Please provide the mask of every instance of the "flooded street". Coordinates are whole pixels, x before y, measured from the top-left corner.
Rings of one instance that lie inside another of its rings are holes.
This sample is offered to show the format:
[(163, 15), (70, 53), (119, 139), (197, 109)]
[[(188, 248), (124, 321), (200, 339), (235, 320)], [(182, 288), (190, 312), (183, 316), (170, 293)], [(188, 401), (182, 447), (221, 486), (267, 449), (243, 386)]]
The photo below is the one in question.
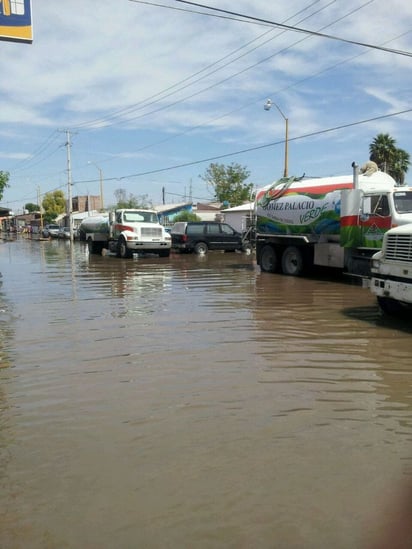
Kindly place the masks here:
[(127, 260), (89, 255), (82, 244), (59, 241), (0, 242), (0, 548), (68, 548), (73, 549), (192, 548), (275, 549), (364, 548), (373, 535), (379, 510), (412, 475), (412, 324), (381, 317), (373, 296), (365, 289), (340, 280), (303, 279), (260, 273), (252, 255), (212, 253), (203, 257), (173, 254), (168, 258), (151, 257)]

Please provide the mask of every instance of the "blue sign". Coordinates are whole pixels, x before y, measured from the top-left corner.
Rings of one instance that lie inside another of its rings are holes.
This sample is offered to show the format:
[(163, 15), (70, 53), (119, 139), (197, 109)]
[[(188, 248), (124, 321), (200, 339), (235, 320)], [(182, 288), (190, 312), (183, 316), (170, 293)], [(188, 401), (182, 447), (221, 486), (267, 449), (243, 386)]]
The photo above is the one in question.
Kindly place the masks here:
[(0, 40), (31, 42), (33, 37), (32, 30), (31, 0), (0, 0)]

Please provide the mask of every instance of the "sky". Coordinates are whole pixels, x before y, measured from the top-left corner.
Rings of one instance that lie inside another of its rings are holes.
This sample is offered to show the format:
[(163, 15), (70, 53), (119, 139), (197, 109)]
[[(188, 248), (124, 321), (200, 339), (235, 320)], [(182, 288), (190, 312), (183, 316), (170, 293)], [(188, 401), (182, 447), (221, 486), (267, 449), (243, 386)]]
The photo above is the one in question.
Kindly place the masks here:
[[(286, 118), (288, 122), (288, 175), (324, 176), (350, 174), (352, 161), (361, 165), (368, 160), (370, 143), (378, 133), (390, 133), (398, 147), (412, 154), (412, 4), (403, 0), (290, 0), (281, 3), (264, 0), (207, 0), (205, 4), (179, 1), (96, 0), (61, 2), (32, 0), (33, 43), (0, 42), (0, 170), (10, 172), (9, 187), (5, 191), (0, 205), (21, 214), (25, 203), (40, 203), (45, 193), (60, 189), (67, 195), (99, 194), (101, 175), (105, 207), (115, 204), (118, 188), (133, 196), (148, 198), (153, 204), (212, 201), (213, 189), (202, 179), (211, 163), (238, 164), (249, 172), (248, 182), (259, 188), (282, 177), (285, 165)], [(270, 110), (263, 109), (267, 98), (273, 102)]]

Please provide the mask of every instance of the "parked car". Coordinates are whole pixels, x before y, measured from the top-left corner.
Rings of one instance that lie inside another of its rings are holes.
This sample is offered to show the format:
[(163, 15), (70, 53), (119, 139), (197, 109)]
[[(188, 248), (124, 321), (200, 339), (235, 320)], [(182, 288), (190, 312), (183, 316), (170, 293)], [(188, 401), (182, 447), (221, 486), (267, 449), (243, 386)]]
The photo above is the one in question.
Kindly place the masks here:
[(172, 244), (173, 249), (186, 252), (194, 252), (198, 254), (204, 254), (211, 250), (222, 250), (226, 251), (245, 250), (247, 246), (243, 242), (241, 234), (232, 227), (226, 223), (202, 221), (203, 222), (178, 222), (174, 224), (171, 230)]
[(55, 224), (46, 224), (42, 231), (42, 236), (46, 238), (51, 237), (56, 238), (59, 236), (59, 232), (60, 228), (59, 225)]
[(70, 239), (70, 228), (68, 227), (60, 227), (58, 235), (58, 238), (65, 239)]

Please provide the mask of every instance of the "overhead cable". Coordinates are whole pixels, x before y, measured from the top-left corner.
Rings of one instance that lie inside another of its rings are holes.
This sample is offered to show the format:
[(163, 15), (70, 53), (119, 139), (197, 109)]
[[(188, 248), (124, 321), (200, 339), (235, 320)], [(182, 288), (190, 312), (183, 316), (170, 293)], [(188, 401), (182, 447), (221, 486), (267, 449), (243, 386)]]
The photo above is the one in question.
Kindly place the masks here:
[(213, 7), (185, 0), (174, 0), (174, 1), (223, 13), (238, 17), (241, 17), (247, 20), (256, 21), (263, 23), (270, 24), (279, 28), (286, 29), (290, 31), (308, 34), (319, 37), (342, 42), (349, 44), (365, 47), (403, 56), (412, 57), (412, 53), (404, 50), (396, 50), (358, 41), (348, 39), (307, 29), (282, 23), (280, 23), (265, 19), (247, 15), (236, 12)]

